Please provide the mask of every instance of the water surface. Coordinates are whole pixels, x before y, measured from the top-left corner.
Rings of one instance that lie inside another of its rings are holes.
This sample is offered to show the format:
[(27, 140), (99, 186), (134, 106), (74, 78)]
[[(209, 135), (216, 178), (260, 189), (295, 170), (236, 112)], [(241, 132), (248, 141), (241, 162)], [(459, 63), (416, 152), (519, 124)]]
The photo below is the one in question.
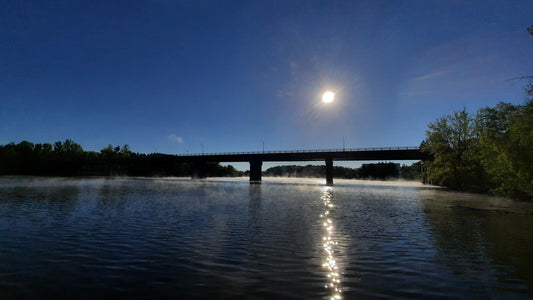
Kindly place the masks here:
[(347, 298), (532, 298), (533, 266), (530, 254), (533, 244), (530, 231), (533, 226), (533, 208), (530, 203), (518, 203), (494, 197), (449, 192), (417, 184), (337, 180), (335, 187), (325, 187), (323, 179), (267, 179), (260, 185), (250, 185), (246, 179), (213, 179), (193, 181), (188, 179), (106, 178), (73, 179), (26, 177), (2, 177), (0, 182), (0, 295), (4, 298), (94, 298), (108, 297), (131, 298), (275, 298), (312, 299)]

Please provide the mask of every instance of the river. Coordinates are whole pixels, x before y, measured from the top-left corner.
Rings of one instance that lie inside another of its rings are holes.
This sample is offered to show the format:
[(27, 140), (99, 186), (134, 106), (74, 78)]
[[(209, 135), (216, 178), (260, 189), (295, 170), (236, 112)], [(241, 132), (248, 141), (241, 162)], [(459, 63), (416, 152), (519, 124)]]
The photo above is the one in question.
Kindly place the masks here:
[(336, 180), (334, 187), (327, 187), (322, 179), (287, 179), (265, 178), (262, 184), (250, 185), (246, 178), (194, 180), (175, 178), (70, 178), (0, 177), (0, 299), (44, 299), (153, 298), (282, 299), (437, 298), (447, 299), (496, 298), (533, 298), (533, 234), (533, 204), (486, 196), (452, 192), (415, 183)]

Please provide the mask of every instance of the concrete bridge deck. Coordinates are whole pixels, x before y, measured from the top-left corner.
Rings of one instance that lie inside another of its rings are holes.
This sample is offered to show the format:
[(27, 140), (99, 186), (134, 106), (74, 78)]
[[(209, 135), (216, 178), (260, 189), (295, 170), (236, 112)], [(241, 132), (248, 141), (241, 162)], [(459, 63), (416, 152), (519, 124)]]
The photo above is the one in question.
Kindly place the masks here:
[(210, 153), (204, 154), (178, 155), (173, 156), (176, 161), (181, 161), (185, 162), (198, 160), (216, 162), (247, 162), (255, 160), (268, 161), (321, 161), (327, 158), (340, 161), (373, 160), (416, 160), (425, 158), (424, 154), (420, 151), (418, 147), (381, 147), (377, 148), (338, 149), (316, 150), (273, 151), (253, 152)]

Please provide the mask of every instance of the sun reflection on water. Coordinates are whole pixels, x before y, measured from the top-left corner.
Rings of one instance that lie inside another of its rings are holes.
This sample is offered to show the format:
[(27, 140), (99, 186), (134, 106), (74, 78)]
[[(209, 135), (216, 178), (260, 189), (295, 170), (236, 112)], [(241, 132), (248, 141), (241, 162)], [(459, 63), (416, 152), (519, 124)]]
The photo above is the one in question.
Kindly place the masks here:
[(321, 199), (323, 201), (325, 208), (325, 212), (319, 216), (324, 220), (322, 224), (324, 228), (323, 247), (325, 254), (325, 262), (323, 263), (323, 267), (327, 272), (327, 283), (325, 287), (332, 291), (331, 299), (342, 299), (341, 283), (339, 270), (337, 264), (335, 257), (335, 249), (339, 243), (335, 240), (334, 229), (334, 225), (332, 220), (330, 217), (330, 212), (334, 207), (332, 200), (332, 187), (323, 187)]

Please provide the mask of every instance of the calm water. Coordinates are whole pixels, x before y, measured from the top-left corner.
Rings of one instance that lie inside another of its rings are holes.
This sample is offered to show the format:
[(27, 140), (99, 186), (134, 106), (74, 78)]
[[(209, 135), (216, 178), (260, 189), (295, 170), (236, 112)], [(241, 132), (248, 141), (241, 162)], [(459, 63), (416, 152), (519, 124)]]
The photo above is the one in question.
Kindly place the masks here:
[(0, 177), (0, 298), (157, 298), (237, 298), (258, 299), (271, 298), (314, 299), (345, 298), (533, 298), (533, 292), (533, 222), (533, 205), (484, 196), (448, 192), (412, 184), (336, 180), (336, 187), (324, 187), (324, 180), (284, 179), (267, 179), (260, 185), (251, 185), (244, 179), (194, 181), (181, 179), (67, 179)]

